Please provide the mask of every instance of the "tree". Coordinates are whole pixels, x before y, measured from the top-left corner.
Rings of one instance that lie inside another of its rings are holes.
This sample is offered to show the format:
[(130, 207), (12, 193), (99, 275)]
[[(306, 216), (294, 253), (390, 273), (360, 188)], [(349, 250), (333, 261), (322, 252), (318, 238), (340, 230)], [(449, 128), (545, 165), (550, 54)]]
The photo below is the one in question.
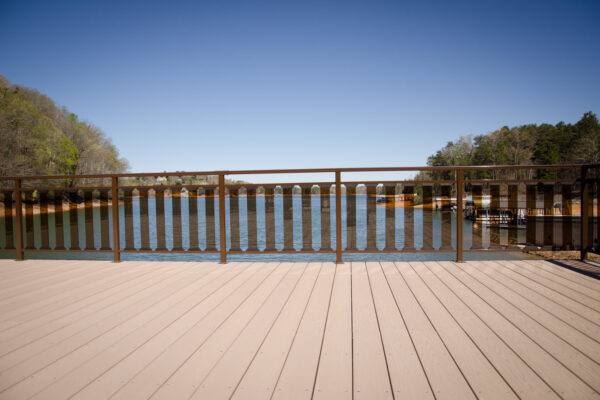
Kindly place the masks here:
[[(10, 84), (6, 78), (0, 76), (0, 141), (3, 145), (0, 149), (0, 173), (5, 176), (12, 175), (98, 174), (103, 173), (125, 172), (128, 168), (127, 160), (120, 158), (118, 150), (100, 129), (80, 120), (76, 115), (71, 113), (65, 108), (58, 108), (51, 99), (34, 90)], [(83, 183), (82, 179), (77, 183)]]
[[(448, 142), (446, 146), (440, 150), (437, 151), (436, 154), (429, 157), (427, 164), (431, 166), (445, 166), (468, 165), (472, 165), (472, 157), (473, 149), (471, 136), (462, 136), (456, 143), (452, 142)], [(434, 171), (431, 175), (436, 179), (454, 179), (453, 172), (449, 171)]]
[(573, 128), (574, 134), (574, 139), (572, 144), (569, 158), (574, 162), (581, 163), (600, 163), (600, 124), (596, 115), (592, 111), (584, 114), (583, 118), (575, 124)]
[[(587, 163), (600, 163), (600, 124), (595, 114), (589, 111), (574, 125), (561, 122), (555, 125), (547, 124), (536, 125), (532, 124), (509, 128), (505, 126), (491, 133), (474, 136), (473, 142), (462, 136), (456, 143), (451, 142), (428, 158), (428, 165), (435, 166), (474, 165), (580, 164)], [(490, 178), (533, 178), (532, 171), (496, 171), (465, 172), (465, 177)], [(574, 171), (536, 170), (537, 178), (572, 177)], [(436, 172), (430, 176), (438, 178), (451, 179), (451, 172)]]

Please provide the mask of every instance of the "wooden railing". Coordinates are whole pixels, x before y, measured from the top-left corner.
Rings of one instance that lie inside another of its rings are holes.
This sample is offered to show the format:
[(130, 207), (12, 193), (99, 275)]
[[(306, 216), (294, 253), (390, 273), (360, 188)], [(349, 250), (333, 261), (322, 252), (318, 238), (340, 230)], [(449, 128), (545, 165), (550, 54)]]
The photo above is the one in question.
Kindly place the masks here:
[[(223, 264), (229, 254), (304, 253), (335, 253), (337, 262), (342, 263), (343, 253), (455, 252), (457, 261), (462, 261), (464, 252), (501, 251), (519, 251), (535, 249), (577, 250), (583, 260), (589, 251), (598, 252), (600, 197), (598, 165), (548, 165), (544, 166), (484, 166), (357, 168), (228, 171), (60, 176), (21, 176), (0, 178), (0, 250), (16, 252), (16, 260), (23, 260), (26, 252), (112, 252), (115, 263), (120, 261), (121, 253), (218, 253)], [(297, 174), (330, 173), (333, 179), (329, 181), (252, 184), (227, 182), (228, 175)], [(395, 172), (399, 171), (425, 172), (431, 175), (453, 175), (452, 179), (386, 180), (343, 180), (341, 175), (359, 172)], [(158, 184), (158, 177), (192, 177), (204, 177), (202, 181)], [(553, 178), (535, 179), (536, 171), (550, 171)], [(510, 176), (514, 172), (510, 178), (487, 179), (480, 176), (491, 173)], [(135, 183), (145, 178), (151, 182)]]

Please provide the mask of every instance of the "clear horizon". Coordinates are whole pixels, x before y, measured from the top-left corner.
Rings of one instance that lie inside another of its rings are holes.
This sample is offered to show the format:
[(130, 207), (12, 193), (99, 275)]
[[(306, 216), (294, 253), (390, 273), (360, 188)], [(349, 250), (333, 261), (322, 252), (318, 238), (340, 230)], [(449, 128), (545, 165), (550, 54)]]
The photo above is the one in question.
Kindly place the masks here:
[[(0, 71), (11, 83), (34, 88), (104, 131), (130, 163), (132, 172), (232, 170), (425, 165), (428, 156), (460, 136), (484, 134), (502, 127), (534, 123), (577, 122), (586, 111), (600, 112), (600, 42), (600, 4), (596, 2), (472, 2), (415, 4), (390, 2), (231, 2), (174, 2), (166, 6), (136, 2), (104, 2), (99, 6), (75, 2), (10, 1), (0, 4)], [(314, 177), (297, 177), (301, 180), (318, 180)]]

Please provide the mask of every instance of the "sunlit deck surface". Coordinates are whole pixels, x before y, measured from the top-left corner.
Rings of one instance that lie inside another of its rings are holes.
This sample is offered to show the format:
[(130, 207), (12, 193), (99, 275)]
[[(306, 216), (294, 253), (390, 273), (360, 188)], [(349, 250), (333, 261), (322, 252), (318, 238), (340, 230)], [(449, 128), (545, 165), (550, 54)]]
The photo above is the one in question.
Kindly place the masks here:
[(547, 261), (419, 262), (327, 263), (233, 263), (225, 264), (178, 262), (24, 261), (0, 260), (0, 399), (148, 399), (215, 399), (228, 398), (251, 399), (385, 399), (589, 399), (600, 398), (600, 281)]

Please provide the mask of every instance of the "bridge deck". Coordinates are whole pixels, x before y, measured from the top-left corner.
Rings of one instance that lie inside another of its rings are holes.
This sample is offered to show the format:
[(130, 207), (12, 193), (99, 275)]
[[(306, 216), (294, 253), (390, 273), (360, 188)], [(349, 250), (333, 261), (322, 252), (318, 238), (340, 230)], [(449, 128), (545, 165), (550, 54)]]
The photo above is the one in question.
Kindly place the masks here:
[(600, 281), (547, 261), (426, 262), (320, 263), (232, 263), (221, 265), (209, 263), (175, 262), (27, 261), (0, 260), (0, 399), (149, 399), (222, 399), (352, 399), (600, 399)]

